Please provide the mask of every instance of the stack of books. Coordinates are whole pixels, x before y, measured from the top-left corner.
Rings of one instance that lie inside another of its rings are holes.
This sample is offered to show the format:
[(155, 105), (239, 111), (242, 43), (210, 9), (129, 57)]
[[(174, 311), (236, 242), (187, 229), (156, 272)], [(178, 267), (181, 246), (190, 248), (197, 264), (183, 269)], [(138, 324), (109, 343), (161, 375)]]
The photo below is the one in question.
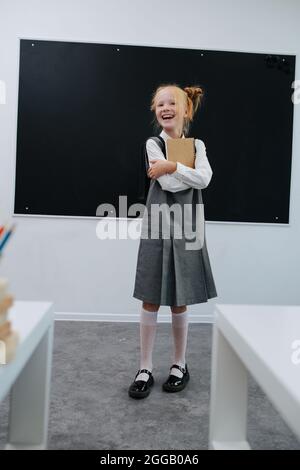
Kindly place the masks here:
[(11, 322), (9, 319), (9, 310), (12, 305), (14, 300), (12, 295), (8, 293), (8, 282), (5, 278), (0, 278), (0, 364), (6, 364), (14, 358), (16, 349), (19, 341), (19, 336), (17, 332), (13, 330)]
[[(4, 278), (0, 278), (0, 365), (8, 364), (14, 357), (19, 340), (19, 336), (17, 332), (13, 330), (11, 322), (9, 319), (9, 310), (12, 305), (14, 300), (12, 295), (8, 293), (8, 281)], [(14, 229), (14, 225), (10, 226), (0, 226), (0, 259), (3, 254), (4, 248)]]

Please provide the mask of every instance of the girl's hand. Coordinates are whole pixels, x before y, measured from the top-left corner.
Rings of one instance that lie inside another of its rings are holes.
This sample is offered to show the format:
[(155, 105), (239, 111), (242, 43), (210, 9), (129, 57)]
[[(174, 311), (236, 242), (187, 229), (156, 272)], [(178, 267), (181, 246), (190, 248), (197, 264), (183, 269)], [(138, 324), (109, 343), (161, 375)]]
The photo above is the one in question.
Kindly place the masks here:
[(176, 166), (177, 166), (175, 162), (164, 161), (159, 159), (155, 159), (150, 162), (151, 166), (148, 171), (148, 176), (152, 179), (156, 179), (164, 174), (168, 173), (172, 173), (176, 170)]

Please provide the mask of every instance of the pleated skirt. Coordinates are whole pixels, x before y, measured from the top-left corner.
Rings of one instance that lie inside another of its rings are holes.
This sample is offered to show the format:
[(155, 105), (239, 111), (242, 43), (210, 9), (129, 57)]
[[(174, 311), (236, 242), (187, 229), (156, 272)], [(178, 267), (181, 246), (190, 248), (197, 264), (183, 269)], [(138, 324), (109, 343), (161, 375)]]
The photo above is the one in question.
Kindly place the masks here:
[(212, 272), (206, 244), (205, 235), (204, 242), (201, 249), (186, 250), (186, 242), (192, 242), (184, 238), (180, 239), (176, 238), (159, 239), (141, 238), (138, 252), (135, 281), (133, 296), (142, 301), (161, 305), (174, 306), (188, 305), (206, 302), (211, 298), (217, 297), (217, 293)]

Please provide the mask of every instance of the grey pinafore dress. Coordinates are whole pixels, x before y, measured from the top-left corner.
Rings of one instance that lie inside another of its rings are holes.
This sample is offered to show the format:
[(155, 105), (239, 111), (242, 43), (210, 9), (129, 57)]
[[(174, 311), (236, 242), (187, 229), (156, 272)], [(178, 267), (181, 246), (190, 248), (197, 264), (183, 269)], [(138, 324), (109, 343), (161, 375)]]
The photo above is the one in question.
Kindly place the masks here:
[[(173, 306), (189, 305), (206, 302), (209, 298), (217, 297), (217, 294), (206, 245), (204, 210), (201, 190), (192, 187), (182, 191), (174, 192), (163, 190), (157, 180), (151, 179), (145, 210), (142, 221), (141, 234), (137, 260), (135, 281), (133, 297), (146, 302), (162, 305)], [(151, 216), (155, 206), (166, 209), (158, 220)], [(169, 208), (179, 206), (185, 215), (180, 218), (175, 216)]]

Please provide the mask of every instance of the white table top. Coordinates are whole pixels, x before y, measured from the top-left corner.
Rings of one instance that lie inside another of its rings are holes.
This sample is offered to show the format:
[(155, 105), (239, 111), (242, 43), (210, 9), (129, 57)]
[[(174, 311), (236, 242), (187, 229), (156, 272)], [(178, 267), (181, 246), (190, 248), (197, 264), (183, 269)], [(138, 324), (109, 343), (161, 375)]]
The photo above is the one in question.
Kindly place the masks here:
[(52, 302), (30, 301), (15, 301), (13, 305), (10, 309), (8, 318), (12, 323), (13, 329), (17, 330), (19, 334), (21, 342), (24, 342), (28, 336), (32, 333), (33, 329), (37, 328), (42, 320), (44, 319), (52, 305)]
[[(293, 362), (292, 357), (296, 350), (300, 350), (299, 343), (295, 345), (295, 341), (300, 341), (300, 306), (257, 305), (221, 304), (216, 304), (216, 324), (238, 355), (247, 368), (265, 391), (273, 403), (279, 408), (284, 407), (290, 424), (296, 432), (300, 433), (300, 365), (299, 360)], [(299, 424), (294, 427), (298, 418)], [(299, 352), (297, 358), (300, 359)]]
[(18, 332), (20, 339), (15, 358), (12, 362), (5, 365), (0, 365), (0, 399), (1, 401), (18, 375), (43, 336), (54, 321), (53, 305), (51, 302), (27, 301), (14, 301), (13, 305), (9, 310), (8, 318), (12, 323), (12, 328)]

